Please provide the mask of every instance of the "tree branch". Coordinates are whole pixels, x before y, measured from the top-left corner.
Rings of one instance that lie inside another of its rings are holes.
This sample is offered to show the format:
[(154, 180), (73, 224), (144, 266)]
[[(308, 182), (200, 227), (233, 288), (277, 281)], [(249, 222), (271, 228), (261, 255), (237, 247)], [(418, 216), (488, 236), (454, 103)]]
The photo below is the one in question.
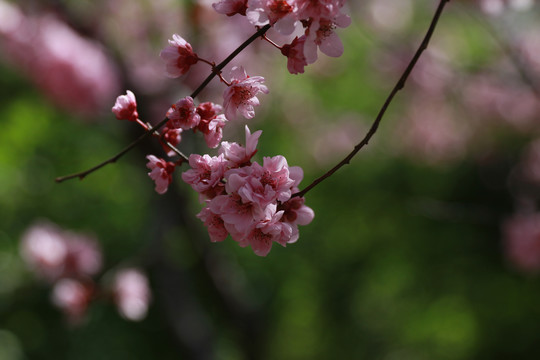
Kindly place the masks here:
[[(114, 156), (95, 166), (87, 170), (69, 175), (56, 178), (55, 181), (59, 183), (74, 178), (84, 179), (86, 176), (110, 163), (114, 163), (125, 154), (151, 135), (157, 130), (167, 123), (168, 118), (165, 118), (154, 127), (146, 132)], [(222, 69), (242, 51), (255, 40), (265, 34), (270, 29), (271, 25), (266, 25), (260, 28), (249, 38), (245, 41), (224, 60), (219, 64), (213, 68), (212, 72), (190, 96), (194, 98), (207, 86), (214, 77), (221, 73)], [(184, 160), (188, 160), (186, 156), (181, 156)]]
[(383, 117), (387, 109), (395, 96), (404, 86), (408, 77), (412, 71), (424, 50), (426, 49), (437, 24), (441, 14), (445, 6), (450, 0), (440, 0), (440, 1), (427, 32), (422, 42), (411, 60), (400, 78), (385, 101), (371, 127), (365, 136), (344, 159), (335, 166), (298, 193), (293, 194), (293, 198), (295, 196), (303, 197), (305, 194), (345, 165), (350, 163), (351, 159), (365, 146), (369, 143), (370, 140), (376, 132)]

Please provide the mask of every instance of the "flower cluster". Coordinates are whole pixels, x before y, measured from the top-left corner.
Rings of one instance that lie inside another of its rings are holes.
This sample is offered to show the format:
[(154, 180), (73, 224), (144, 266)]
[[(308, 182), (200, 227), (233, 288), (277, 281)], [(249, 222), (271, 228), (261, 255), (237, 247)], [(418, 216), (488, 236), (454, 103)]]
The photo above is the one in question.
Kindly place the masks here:
[[(96, 297), (99, 292), (98, 287), (93, 277), (101, 271), (102, 265), (102, 253), (95, 238), (63, 230), (51, 223), (41, 222), (30, 227), (23, 235), (21, 241), (21, 255), (29, 267), (36, 275), (49, 283), (53, 286), (51, 300), (65, 315), (70, 323), (77, 324), (83, 321), (89, 305)], [(125, 276), (129, 268), (115, 274), (114, 286), (106, 291), (114, 293), (114, 300), (120, 313), (125, 317), (131, 320), (139, 320), (144, 317), (150, 298), (146, 277), (138, 270), (138, 285), (134, 285), (134, 280)]]
[[(160, 56), (165, 62), (165, 72), (168, 77), (177, 78), (189, 71), (192, 65), (201, 62), (211, 65), (213, 73), (227, 86), (223, 93), (223, 105), (206, 102), (196, 105), (192, 96), (187, 96), (174, 103), (167, 112), (160, 134), (139, 119), (134, 95), (130, 91), (118, 98), (113, 110), (117, 118), (135, 121), (158, 137), (168, 156), (180, 155), (182, 159), (176, 162), (170, 162), (152, 155), (147, 155), (149, 175), (155, 182), (155, 190), (160, 194), (164, 194), (171, 183), (174, 170), (185, 161), (189, 162), (190, 169), (182, 173), (182, 179), (198, 193), (200, 200), (205, 206), (198, 216), (204, 223), (213, 242), (222, 241), (230, 235), (241, 247), (250, 246), (257, 255), (266, 256), (274, 242), (284, 246), (298, 240), (298, 225), (306, 225), (312, 221), (314, 214), (310, 208), (304, 205), (304, 198), (292, 195), (299, 192), (299, 184), (303, 177), (303, 170), (298, 167), (289, 167), (284, 156), (264, 157), (262, 165), (252, 160), (261, 131), (251, 134), (246, 125), (246, 146), (222, 141), (224, 127), (240, 115), (247, 119), (255, 118), (255, 107), (260, 104), (258, 95), (269, 91), (262, 76), (249, 76), (241, 65), (232, 67), (228, 82), (222, 75), (221, 70), (229, 60), (219, 65), (198, 56), (191, 45), (178, 34), (174, 34), (167, 47), (161, 51)], [(288, 58), (287, 69), (294, 74), (303, 73), (306, 65), (316, 61), (318, 49), (327, 55), (337, 57), (343, 53), (343, 46), (334, 29), (349, 26), (350, 17), (340, 12), (346, 0), (222, 0), (212, 5), (217, 12), (231, 16), (238, 14), (245, 16), (261, 33), (263, 38), (279, 49)], [(180, 142), (185, 130), (202, 133), (208, 148), (219, 148), (217, 156), (192, 154), (189, 158), (175, 148)], [(280, 46), (266, 37), (265, 32), (270, 26), (283, 35), (288, 36), (303, 27), (303, 35), (295, 36), (290, 43)]]
[(292, 35), (300, 23), (304, 29), (304, 35), (295, 38), (292, 42), (281, 47), (282, 52), (288, 59), (288, 70), (293, 74), (303, 73), (306, 65), (313, 63), (317, 60), (317, 49), (330, 57), (340, 57), (344, 51), (342, 42), (335, 32), (336, 27), (344, 28), (348, 26), (351, 21), (348, 15), (341, 13), (346, 0), (322, 0), (318, 1), (308, 0), (222, 0), (212, 5), (217, 12), (231, 16), (235, 14), (245, 15), (250, 22), (256, 26), (270, 25), (282, 35)]
[(264, 157), (263, 166), (250, 160), (256, 152), (257, 143), (262, 131), (251, 134), (246, 125), (246, 146), (244, 147), (236, 143), (223, 142), (217, 156), (192, 154), (189, 159), (191, 169), (182, 173), (182, 179), (198, 192), (201, 201), (206, 205), (198, 215), (208, 229), (211, 241), (215, 242), (222, 241), (229, 235), (243, 247), (250, 245), (257, 256), (266, 256), (275, 241), (283, 246), (296, 241), (299, 237), (297, 225), (308, 225), (314, 217), (313, 211), (303, 203), (305, 199), (291, 195), (298, 191), (298, 186), (303, 177), (302, 169), (298, 167), (289, 167), (284, 156)]

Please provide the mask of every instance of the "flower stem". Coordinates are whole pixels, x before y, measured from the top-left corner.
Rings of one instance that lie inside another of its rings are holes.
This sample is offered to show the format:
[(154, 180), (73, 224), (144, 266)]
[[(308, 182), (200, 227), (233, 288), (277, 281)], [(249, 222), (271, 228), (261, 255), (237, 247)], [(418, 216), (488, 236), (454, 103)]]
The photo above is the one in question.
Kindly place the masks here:
[[(108, 164), (116, 162), (120, 158), (144, 140), (153, 134), (155, 130), (157, 130), (166, 124), (169, 119), (165, 118), (150, 130), (146, 131), (138, 138), (115, 155), (99, 164), (87, 170), (56, 178), (55, 181), (59, 183), (71, 179), (78, 178), (82, 180), (88, 175)], [(270, 29), (270, 25), (263, 26), (265, 27), (260, 28), (249, 38), (245, 41), (224, 60), (215, 67), (214, 65), (211, 73), (190, 96), (194, 98), (201, 92), (216, 75), (220, 74), (224, 67), (249, 45), (258, 38), (262, 36)], [(187, 157), (173, 147), (170, 148), (178, 154), (187, 161)]]

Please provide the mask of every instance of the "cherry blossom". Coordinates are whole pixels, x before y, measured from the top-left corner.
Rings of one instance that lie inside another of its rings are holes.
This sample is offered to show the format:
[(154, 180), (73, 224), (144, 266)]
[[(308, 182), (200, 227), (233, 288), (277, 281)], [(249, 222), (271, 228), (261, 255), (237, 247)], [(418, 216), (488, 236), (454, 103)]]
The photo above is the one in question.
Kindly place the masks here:
[(147, 278), (141, 270), (133, 268), (119, 270), (115, 275), (113, 289), (114, 300), (118, 308), (119, 313), (126, 319), (134, 321), (140, 321), (146, 316), (151, 298), (151, 294)]
[(246, 15), (247, 5), (248, 0), (220, 0), (219, 2), (211, 4), (216, 12), (227, 15), (228, 16), (232, 16), (236, 14)]
[(146, 166), (151, 170), (148, 174), (155, 182), (155, 191), (160, 194), (164, 194), (167, 190), (172, 181), (172, 174), (175, 168), (175, 164), (156, 157), (152, 155), (148, 155), (147, 158), (149, 161)]
[(283, 246), (288, 242), (292, 234), (292, 230), (289, 224), (284, 223), (280, 221), (284, 211), (276, 211), (276, 204), (269, 204), (264, 211), (264, 217), (259, 221), (255, 225), (246, 237), (239, 241), (248, 241), (256, 255), (261, 256), (266, 256), (271, 249), (273, 242), (277, 242)]
[(37, 223), (31, 227), (23, 234), (21, 242), (21, 255), (30, 268), (38, 275), (50, 280), (54, 280), (62, 274), (65, 260), (68, 250), (62, 231), (57, 227), (48, 223)]
[(169, 120), (171, 125), (175, 128), (181, 128), (187, 130), (196, 127), (199, 123), (201, 118), (194, 104), (193, 98), (188, 96), (179, 100), (171, 106), (166, 115)]
[(83, 283), (77, 280), (68, 278), (65, 278), (58, 281), (53, 288), (52, 297), (52, 301), (66, 316), (68, 321), (73, 324), (78, 324), (82, 322), (93, 293), (93, 288), (91, 285)]
[(224, 221), (219, 214), (216, 214), (211, 211), (210, 207), (204, 207), (201, 211), (197, 216), (204, 224), (207, 227), (211, 242), (220, 242), (225, 240), (229, 234), (227, 230), (224, 225)]
[(118, 120), (138, 121), (137, 105), (135, 95), (128, 89), (126, 95), (121, 95), (117, 97), (115, 104), (112, 109), (112, 111), (115, 115)]
[(296, 18), (295, 7), (296, 2), (292, 0), (248, 0), (248, 8), (246, 12), (247, 19), (254, 25), (261, 26), (268, 24), (272, 25), (274, 29), (281, 33), (283, 35), (290, 35), (295, 29)]
[(193, 189), (199, 193), (205, 198), (210, 199), (222, 193), (224, 189), (224, 185), (221, 181), (224, 175), (226, 168), (226, 162), (223, 155), (212, 157), (206, 154), (202, 156), (193, 153), (189, 158), (190, 169), (182, 173), (182, 179), (187, 183), (191, 185)]
[(334, 18), (323, 18), (313, 21), (310, 26), (307, 33), (307, 38), (304, 47), (304, 54), (308, 64), (314, 63), (317, 58), (317, 46), (325, 55), (333, 57), (338, 57), (343, 54), (344, 48), (341, 40), (335, 32), (334, 29), (337, 27), (344, 28), (350, 25), (351, 21), (350, 17), (344, 14), (340, 14)]
[(257, 148), (258, 140), (263, 132), (260, 129), (252, 134), (247, 126), (245, 126), (245, 130), (246, 146), (244, 147), (236, 143), (222, 142), (219, 151), (220, 154), (223, 154), (224, 158), (228, 161), (228, 166), (231, 168), (242, 166), (250, 163), (250, 159), (254, 156), (257, 151), (256, 146)]
[(212, 103), (213, 102), (206, 102), (199, 104), (196, 109), (197, 113), (201, 116), (201, 120), (210, 120), (216, 116), (221, 112), (223, 111), (223, 109), (221, 105)]
[(101, 251), (97, 242), (93, 237), (66, 231), (53, 224), (44, 222), (40, 222), (29, 228), (23, 235), (21, 242), (21, 253), (23, 258), (31, 269), (39, 276), (49, 281), (55, 281), (62, 277), (68, 276), (75, 277), (85, 277), (97, 274), (101, 270), (102, 262), (102, 256)]
[(231, 70), (230, 76), (231, 78), (231, 85), (227, 87), (223, 95), (224, 99), (224, 109), (227, 119), (232, 120), (237, 117), (236, 116), (237, 111), (241, 113), (245, 118), (250, 119), (255, 116), (254, 106), (259, 106), (259, 101), (256, 96), (259, 92), (268, 93), (268, 90), (266, 86), (262, 84), (264, 82), (264, 78), (260, 76), (249, 77), (242, 67), (235, 66)]
[(221, 114), (206, 122), (206, 121), (200, 123), (205, 125), (203, 131), (202, 129), (207, 146), (211, 148), (216, 148), (220, 143), (223, 137), (223, 129), (226, 124), (228, 120), (226, 119), (225, 115)]
[(167, 143), (171, 144), (172, 146), (176, 146), (180, 143), (182, 138), (181, 135), (183, 131), (181, 128), (175, 128), (170, 121), (162, 128), (161, 133), (160, 142), (168, 157), (176, 155), (175, 151), (171, 150)]
[(321, 18), (332, 18), (338, 15), (340, 10), (343, 6), (346, 0), (319, 0), (315, 1), (311, 0), (296, 0), (298, 8), (298, 18), (303, 19), (308, 19), (310, 18), (315, 21)]
[(311, 222), (314, 216), (313, 210), (304, 205), (304, 198), (291, 198), (293, 193), (298, 191), (299, 184), (303, 177), (303, 170), (299, 167), (289, 167), (285, 158), (281, 155), (263, 158), (263, 165), (250, 161), (256, 151), (256, 147), (261, 131), (252, 134), (246, 125), (246, 147), (233, 143), (223, 142), (217, 157), (206, 155), (190, 155), (189, 164), (193, 168), (182, 173), (183, 180), (199, 193), (201, 201), (205, 206), (197, 216), (203, 221), (208, 230), (211, 242), (224, 241), (228, 235), (242, 247), (250, 246), (257, 255), (266, 257), (274, 242), (284, 245), (297, 241), (299, 236), (298, 225), (306, 225)]
[(222, 111), (222, 106), (210, 102), (206, 102), (199, 105), (196, 110), (201, 119), (196, 129), (203, 133), (208, 147), (215, 148), (220, 145), (223, 135), (223, 129), (227, 122), (226, 117), (222, 114), (217, 114)]
[(199, 58), (194, 52), (190, 44), (177, 34), (173, 34), (173, 39), (168, 41), (170, 45), (168, 46), (160, 52), (160, 56), (166, 63), (166, 75), (172, 78), (176, 78), (186, 73), (192, 65), (198, 62)]
[(64, 21), (51, 13), (40, 15), (35, 12), (31, 15), (26, 15), (20, 9), (22, 2), (9, 2), (2, 1), (0, 12), (0, 35), (2, 39), (0, 44), (2, 56), (27, 75), (28, 79), (34, 83), (46, 97), (65, 109), (85, 115), (93, 116), (109, 105), (111, 100), (119, 90), (120, 80), (114, 62), (103, 49), (102, 44), (82, 36)]
[(304, 45), (306, 40), (306, 36), (304, 35), (299, 38), (295, 37), (291, 43), (283, 45), (281, 49), (281, 53), (288, 58), (287, 65), (288, 70), (292, 74), (304, 73), (304, 67), (307, 66), (307, 62), (306, 58), (304, 54)]
[(65, 239), (68, 249), (65, 260), (64, 271), (64, 275), (68, 275), (78, 277), (83, 277), (95, 275), (101, 270), (102, 264), (102, 253), (98, 243), (94, 238), (89, 236), (70, 232), (65, 232)]

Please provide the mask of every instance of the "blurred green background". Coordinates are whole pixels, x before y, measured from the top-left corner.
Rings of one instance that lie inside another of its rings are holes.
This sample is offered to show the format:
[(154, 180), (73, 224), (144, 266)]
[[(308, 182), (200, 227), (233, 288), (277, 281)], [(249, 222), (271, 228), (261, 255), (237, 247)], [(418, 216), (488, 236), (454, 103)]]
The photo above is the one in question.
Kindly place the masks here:
[[(306, 195), (306, 204), (316, 212), (312, 224), (300, 228), (300, 241), (285, 248), (276, 245), (265, 259), (254, 255), (250, 248), (239, 248), (233, 240), (212, 244), (203, 225), (195, 216), (201, 210), (196, 194), (177, 176), (166, 195), (157, 195), (147, 174), (145, 154), (163, 155), (157, 145), (146, 141), (115, 164), (109, 165), (84, 179), (55, 184), (55, 177), (86, 169), (113, 155), (141, 133), (132, 124), (115, 120), (110, 110), (116, 96), (130, 89), (136, 93), (143, 120), (160, 120), (170, 104), (197, 85), (198, 76), (172, 81), (162, 76), (158, 54), (174, 31), (182, 35), (200, 52), (224, 58), (217, 45), (227, 43), (226, 21), (242, 21), (214, 15), (206, 2), (174, 1), (12, 1), (26, 17), (53, 16), (70, 26), (76, 34), (95, 42), (111, 62), (117, 78), (112, 97), (82, 110), (58, 99), (36, 78), (32, 62), (22, 63), (15, 57), (5, 28), (1, 33), (0, 102), (0, 359), (388, 359), (532, 359), (540, 357), (540, 284), (535, 269), (524, 269), (510, 260), (503, 230), (506, 220), (521, 211), (536, 212), (538, 183), (518, 180), (525, 149), (538, 135), (539, 110), (534, 77), (540, 76), (540, 52), (529, 51), (539, 35), (539, 6), (505, 2), (499, 10), (485, 1), (451, 1), (441, 19), (429, 49), (390, 108), (372, 142), (352, 162)], [(360, 140), (427, 30), (436, 1), (350, 1), (345, 11), (354, 19), (350, 28), (337, 30), (345, 46), (344, 56), (334, 59), (323, 56), (302, 75), (289, 75), (280, 53), (259, 42), (243, 58), (232, 63), (244, 65), (250, 74), (265, 76), (270, 89), (249, 128), (263, 130), (257, 157), (281, 154), (305, 171), (304, 186), (338, 162)], [(47, 219), (65, 229), (96, 235), (101, 244), (107, 270), (126, 263), (143, 267), (149, 276), (153, 297), (148, 316), (140, 322), (130, 322), (119, 317), (113, 304), (103, 300), (92, 302), (82, 325), (69, 325), (50, 301), (51, 287), (37, 279), (26, 267), (18, 252), (22, 233), (39, 219)], [(187, 153), (206, 151), (200, 134), (187, 134), (179, 147)], [(203, 92), (198, 101), (218, 101), (223, 88), (215, 79), (213, 87)], [(248, 26), (233, 24), (238, 34), (227, 46), (234, 47), (254, 31)], [(225, 133), (228, 140), (243, 141), (241, 121)]]

